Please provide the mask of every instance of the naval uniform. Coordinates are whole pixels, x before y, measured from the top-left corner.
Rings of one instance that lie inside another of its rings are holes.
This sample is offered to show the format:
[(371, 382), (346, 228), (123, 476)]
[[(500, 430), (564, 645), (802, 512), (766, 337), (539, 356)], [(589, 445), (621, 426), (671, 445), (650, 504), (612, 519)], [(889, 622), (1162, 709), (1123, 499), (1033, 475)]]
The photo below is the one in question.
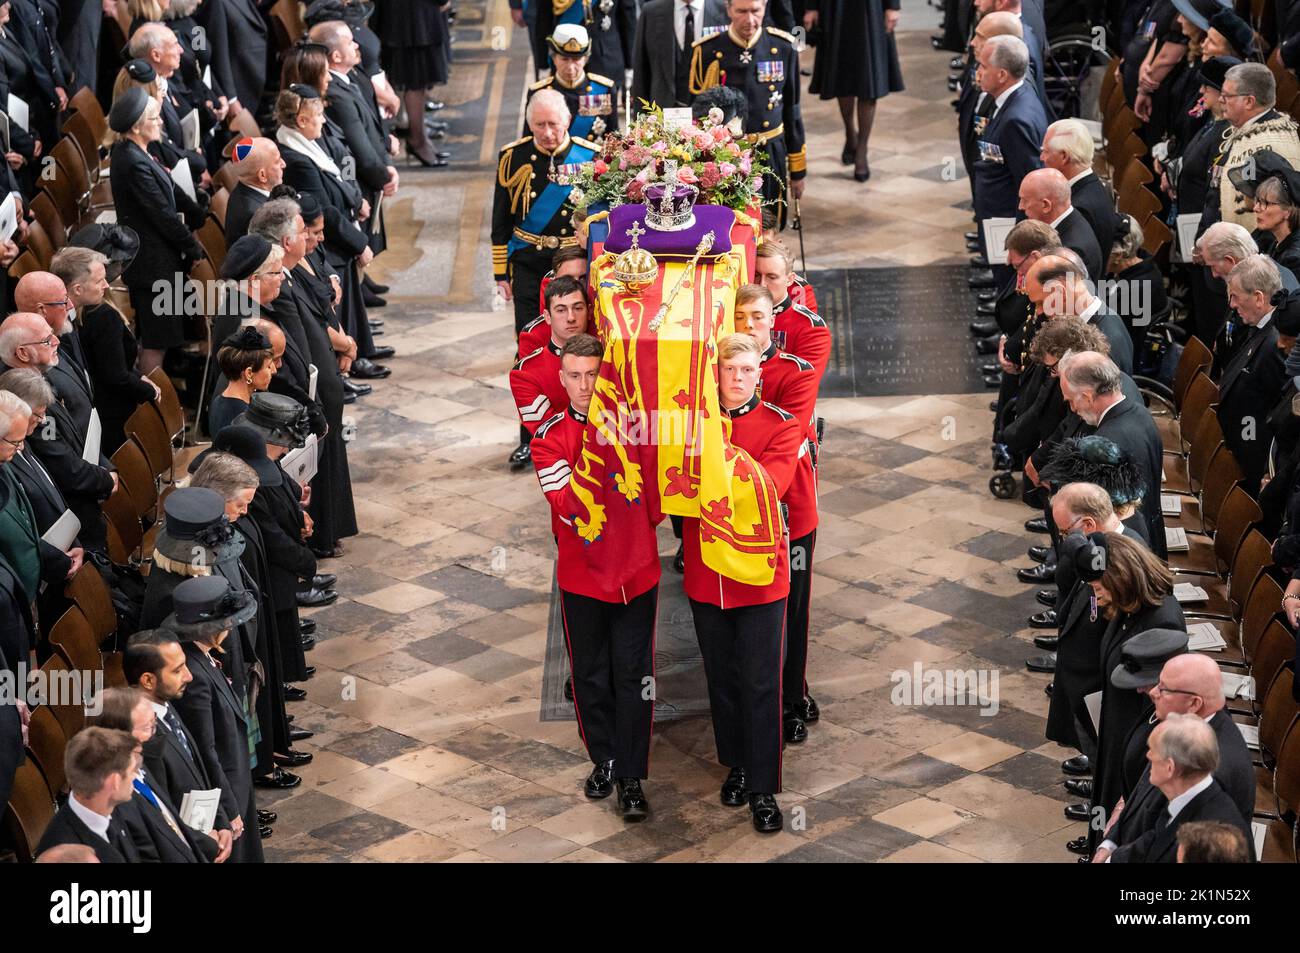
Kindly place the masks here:
[(806, 673), (813, 554), (818, 523), (816, 462), (818, 453), (815, 415), (818, 375), (811, 363), (795, 355), (781, 351), (773, 342), (763, 354), (760, 367), (759, 397), (793, 415), (803, 428), (794, 477), (788, 490), (781, 498), (788, 508), (788, 529), (790, 537), (790, 587), (786, 612), (786, 652), (782, 679), (784, 704), (787, 709), (803, 701), (808, 692)]
[(580, 81), (572, 87), (565, 85), (556, 75), (549, 76), (531, 85), (527, 94), (528, 102), (540, 90), (553, 89), (563, 95), (570, 112), (571, 120), (568, 132), (573, 137), (599, 142), (607, 132), (619, 130), (619, 111), (617, 107), (617, 83), (604, 76), (586, 71)]
[[(748, 585), (720, 575), (704, 564), (701, 557), (698, 518), (687, 517), (683, 527), (685, 569), (684, 586), (690, 602), (706, 674), (718, 759), (724, 766), (744, 768), (751, 794), (780, 793), (783, 737), (781, 684), (786, 606), (790, 585), (788, 538), (780, 542), (773, 581), (765, 586)], [(754, 395), (744, 406), (723, 413), (731, 419), (731, 444), (746, 450), (774, 481), (778, 495), (784, 498), (795, 475), (803, 428), (793, 415)]]
[(567, 406), (568, 398), (559, 377), (561, 365), (561, 349), (548, 337), (546, 345), (521, 358), (509, 374), (509, 384), (523, 426), (530, 437), (544, 423), (557, 413), (557, 408)]
[(543, 491), (551, 507), (552, 527), (558, 546), (557, 575), (561, 595), (563, 622), (573, 676), (574, 703), (580, 732), (593, 764), (614, 761), (614, 778), (647, 778), (654, 694), (645, 690), (653, 677), (653, 650), (660, 566), (657, 556), (634, 569), (629, 580), (615, 592), (598, 586), (585, 562), (585, 543), (571, 523), (576, 510), (569, 479), (582, 454), (587, 417), (568, 404), (567, 409), (550, 417), (536, 432), (531, 455)]
[(802, 180), (806, 174), (806, 153), (805, 138), (799, 103), (799, 64), (797, 42), (792, 35), (767, 26), (757, 31), (747, 45), (729, 29), (697, 40), (694, 45), (690, 76), (690, 92), (694, 97), (714, 86), (725, 85), (743, 92), (749, 104), (745, 132), (750, 139), (767, 147), (772, 172), (764, 177), (763, 197), (765, 204), (775, 205), (783, 229), (787, 221), (786, 180)]
[(537, 0), (536, 28), (533, 33), (535, 63), (538, 69), (547, 69), (554, 52), (546, 41), (558, 24), (584, 25), (590, 39), (589, 67), (604, 75), (616, 77), (616, 85), (621, 86), (625, 71), (631, 68), (639, 3), (634, 0)]

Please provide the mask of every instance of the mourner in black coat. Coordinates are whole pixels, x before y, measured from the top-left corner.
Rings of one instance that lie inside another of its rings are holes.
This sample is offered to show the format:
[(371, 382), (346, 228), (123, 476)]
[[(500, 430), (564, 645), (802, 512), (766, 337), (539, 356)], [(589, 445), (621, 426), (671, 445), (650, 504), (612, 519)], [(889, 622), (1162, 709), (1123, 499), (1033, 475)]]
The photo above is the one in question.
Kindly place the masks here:
[(40, 840), (36, 850), (37, 856), (53, 847), (66, 844), (77, 844), (91, 847), (100, 863), (137, 863), (143, 861), (127, 829), (115, 816), (110, 818), (106, 839), (94, 831), (74, 813), (72, 808), (66, 803), (55, 813)]
[[(1217, 413), (1226, 444), (1245, 473), (1245, 489), (1254, 496), (1257, 492), (1261, 478), (1268, 472), (1268, 459), (1274, 433), (1268, 414), (1282, 392), (1287, 379), (1282, 356), (1277, 347), (1278, 331), (1271, 321), (1272, 307), (1264, 293), (1256, 291), (1240, 301), (1238, 309), (1244, 324), (1237, 332), (1238, 342), (1220, 377)], [(1235, 273), (1229, 284), (1230, 293), (1240, 285)], [(1259, 318), (1258, 309), (1269, 308), (1269, 314)], [(1265, 321), (1262, 327), (1255, 322)]]
[(138, 352), (138, 344), (135, 336), (120, 312), (109, 303), (104, 303), (78, 310), (75, 321), (95, 395), (95, 407), (101, 419), (103, 448), (110, 456), (125, 442), (124, 424), (140, 405), (155, 400), (155, 389), (135, 368)]
[(1206, 775), (1202, 781), (1209, 783), (1180, 809), (1177, 815), (1170, 820), (1167, 806), (1150, 819), (1150, 824), (1131, 842), (1117, 849), (1109, 858), (1110, 863), (1176, 863), (1178, 850), (1177, 832), (1182, 825), (1198, 821), (1216, 821), (1228, 824), (1241, 830), (1249, 845), (1251, 841), (1249, 824), (1243, 821), (1237, 808), (1212, 775)]

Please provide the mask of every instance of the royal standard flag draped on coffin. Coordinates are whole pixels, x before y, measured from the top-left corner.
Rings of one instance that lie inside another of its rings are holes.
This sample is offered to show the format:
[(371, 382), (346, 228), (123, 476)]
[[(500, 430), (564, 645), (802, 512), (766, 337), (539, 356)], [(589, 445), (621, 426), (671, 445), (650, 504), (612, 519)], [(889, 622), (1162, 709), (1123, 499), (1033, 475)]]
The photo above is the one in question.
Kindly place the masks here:
[[(615, 253), (596, 254), (590, 271), (595, 293), (595, 326), (605, 342), (605, 356), (589, 412), (582, 457), (572, 476), (573, 494), (586, 511), (574, 514), (573, 527), (588, 543), (590, 569), (616, 590), (627, 567), (637, 567), (658, 550), (653, 529), (664, 515), (699, 516), (702, 558), (715, 572), (751, 585), (767, 585), (773, 580), (783, 529), (775, 486), (748, 454), (730, 444), (730, 421), (719, 412), (717, 384), (717, 340), (732, 332), (735, 293), (748, 274), (746, 255), (753, 241), (748, 217), (717, 207), (726, 226), (718, 248), (692, 265), (688, 254), (656, 254), (660, 269), (652, 284), (634, 293), (613, 276)], [(610, 219), (611, 242), (638, 206), (623, 206)], [(656, 331), (650, 328), (666, 296), (671, 303)], [(674, 297), (672, 292), (686, 272), (688, 278)]]

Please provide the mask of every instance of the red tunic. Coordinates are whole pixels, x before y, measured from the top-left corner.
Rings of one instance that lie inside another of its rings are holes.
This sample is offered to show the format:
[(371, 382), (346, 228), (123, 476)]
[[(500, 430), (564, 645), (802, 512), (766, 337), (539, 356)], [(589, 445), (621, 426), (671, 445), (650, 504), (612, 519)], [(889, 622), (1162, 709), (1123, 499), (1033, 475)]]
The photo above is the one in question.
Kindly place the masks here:
[(545, 347), (551, 340), (551, 329), (543, 312), (520, 331), (518, 342), (518, 354), (522, 356), (530, 354), (539, 348)]
[[(778, 495), (784, 498), (794, 477), (803, 430), (793, 415), (772, 404), (761, 401), (756, 394), (746, 405), (730, 412), (733, 444), (747, 451), (774, 481)], [(685, 565), (685, 591), (690, 598), (726, 609), (749, 605), (761, 605), (784, 599), (789, 593), (790, 581), (788, 539), (784, 539), (778, 549), (778, 560), (773, 581), (766, 586), (751, 586), (721, 576), (705, 565), (701, 557), (698, 518), (687, 518), (682, 521)]]
[(788, 298), (775, 307), (772, 337), (782, 350), (797, 355), (812, 364), (816, 370), (819, 385), (828, 364), (831, 350), (831, 335), (825, 321), (809, 309)]
[(815, 291), (811, 283), (805, 278), (797, 273), (793, 273), (788, 289), (788, 295), (797, 303), (802, 305), (815, 313), (819, 314)]
[(573, 516), (579, 509), (570, 487), (570, 475), (581, 454), (587, 418), (569, 405), (565, 411), (552, 416), (538, 428), (531, 443), (532, 459), (543, 491), (551, 508), (552, 526), (558, 545), (557, 573), (559, 585), (563, 591), (606, 601), (626, 604), (659, 582), (660, 564), (657, 557), (636, 568), (631, 580), (614, 592), (600, 588), (588, 570), (584, 549), (586, 545), (572, 524)]
[(781, 498), (789, 510), (789, 531), (792, 539), (799, 539), (818, 527), (816, 460), (817, 449), (814, 406), (817, 394), (817, 373), (809, 362), (792, 354), (783, 352), (773, 343), (762, 357), (759, 390), (760, 398), (793, 414), (804, 427), (804, 439), (799, 449), (799, 458), (789, 490)]
[(562, 408), (568, 406), (568, 397), (560, 381), (560, 349), (548, 340), (546, 346), (537, 349), (523, 357), (515, 364), (509, 376), (510, 388), (514, 397), (521, 421), (530, 434), (534, 434), (540, 425)]

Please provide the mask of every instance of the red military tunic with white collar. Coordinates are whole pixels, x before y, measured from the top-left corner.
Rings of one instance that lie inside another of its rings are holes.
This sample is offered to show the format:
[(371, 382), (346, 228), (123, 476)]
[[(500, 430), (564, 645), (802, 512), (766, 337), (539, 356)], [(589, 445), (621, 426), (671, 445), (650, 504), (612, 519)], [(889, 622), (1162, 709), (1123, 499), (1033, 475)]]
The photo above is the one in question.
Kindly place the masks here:
[(789, 531), (792, 539), (801, 538), (818, 527), (816, 460), (817, 447), (814, 409), (817, 395), (818, 374), (812, 364), (798, 356), (784, 352), (773, 342), (763, 354), (760, 365), (761, 376), (758, 393), (762, 400), (777, 406), (793, 415), (804, 427), (804, 438), (799, 448), (794, 477), (787, 492), (781, 497), (789, 509)]
[(815, 313), (819, 314), (815, 291), (811, 283), (805, 277), (793, 272), (787, 290), (787, 294), (794, 302), (802, 305)]
[(538, 428), (559, 410), (568, 406), (568, 397), (560, 380), (560, 349), (548, 336), (546, 344), (522, 357), (517, 361), (509, 375), (509, 383), (521, 421), (530, 434), (535, 434)]
[(656, 585), (660, 578), (660, 564), (657, 558), (634, 568), (633, 577), (618, 590), (610, 591), (599, 587), (588, 570), (584, 543), (573, 524), (574, 517), (582, 508), (571, 491), (570, 476), (581, 455), (587, 418), (569, 404), (565, 411), (553, 415), (538, 428), (531, 443), (532, 459), (543, 491), (551, 508), (552, 526), (558, 545), (557, 573), (560, 590), (608, 602), (627, 603)]
[[(771, 403), (763, 402), (756, 393), (744, 406), (723, 413), (731, 418), (731, 441), (734, 446), (744, 449), (773, 480), (779, 497), (784, 498), (794, 478), (803, 428), (793, 415)], [(720, 575), (705, 565), (701, 557), (698, 518), (688, 517), (683, 522), (685, 573), (684, 587), (689, 598), (725, 609), (775, 602), (788, 596), (790, 584), (788, 540), (783, 539), (778, 547), (778, 558), (773, 581), (765, 586), (748, 585)]]
[(788, 297), (774, 308), (773, 338), (782, 350), (800, 357), (812, 364), (816, 370), (819, 383), (827, 367), (831, 350), (831, 335), (825, 321), (811, 310)]
[(544, 312), (521, 329), (518, 340), (518, 354), (523, 355), (528, 355), (540, 348), (546, 347), (551, 340), (551, 329)]

